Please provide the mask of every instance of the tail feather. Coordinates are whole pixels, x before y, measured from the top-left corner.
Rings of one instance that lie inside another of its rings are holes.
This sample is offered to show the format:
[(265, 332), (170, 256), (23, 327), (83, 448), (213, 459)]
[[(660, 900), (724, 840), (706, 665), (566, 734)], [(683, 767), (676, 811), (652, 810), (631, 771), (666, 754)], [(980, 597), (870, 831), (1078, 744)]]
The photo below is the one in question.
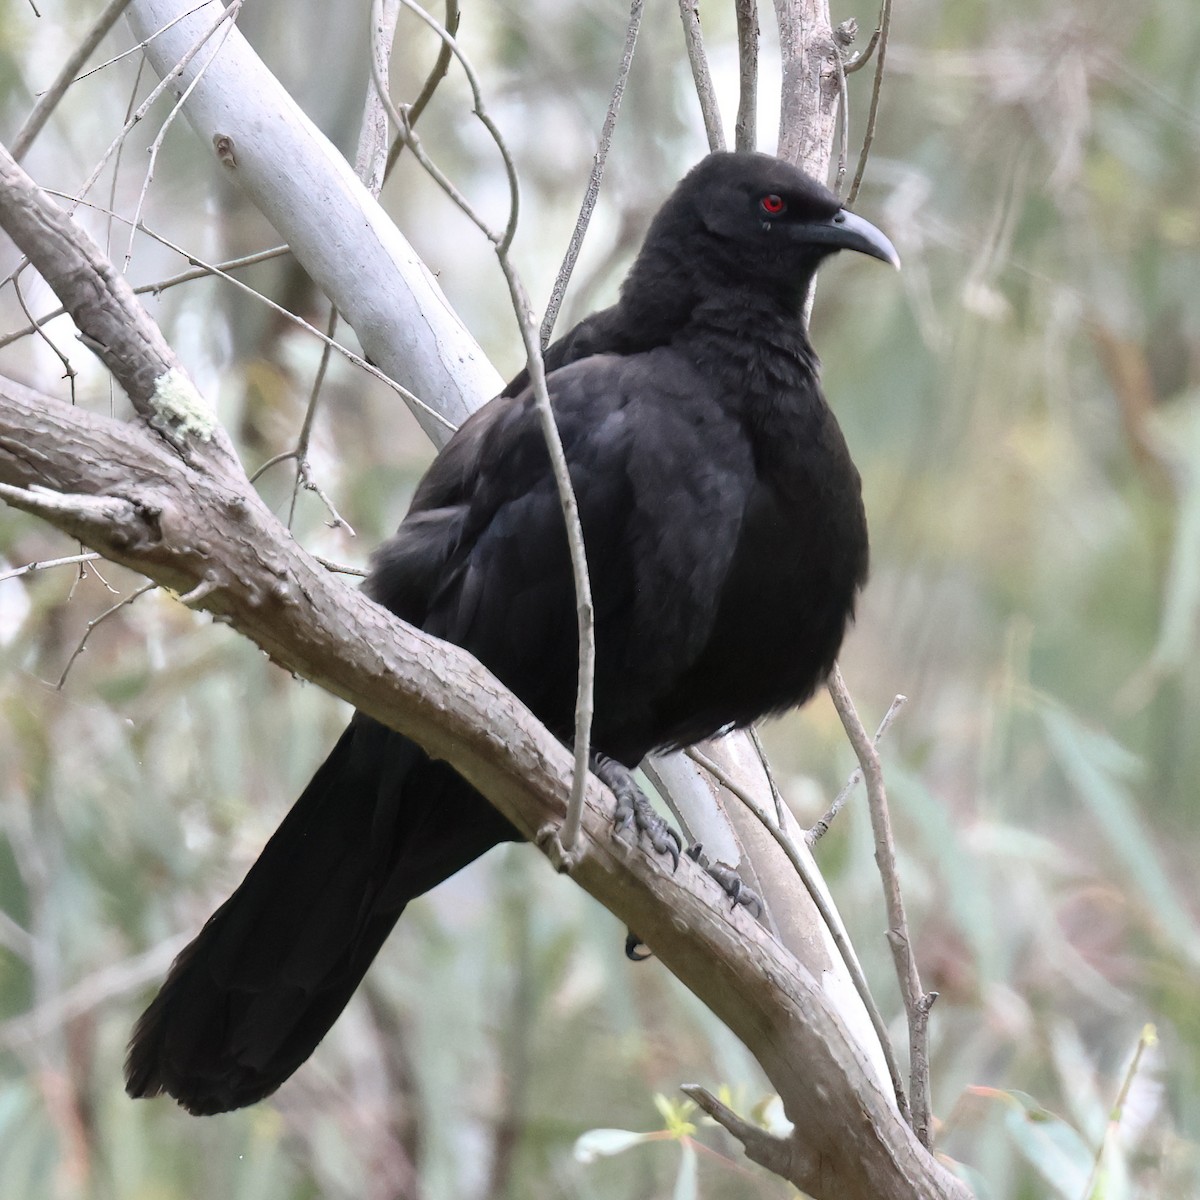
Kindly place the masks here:
[(238, 888), (176, 959), (162, 988), (133, 1030), (126, 1067), (126, 1091), (135, 1098), (168, 1093), (193, 1114), (217, 1113), (251, 1104), (270, 1094), (306, 1060), (340, 1014), (407, 903), (499, 842), (517, 837), (513, 827), (446, 764), (432, 761), (412, 742), (358, 714), (351, 723)]

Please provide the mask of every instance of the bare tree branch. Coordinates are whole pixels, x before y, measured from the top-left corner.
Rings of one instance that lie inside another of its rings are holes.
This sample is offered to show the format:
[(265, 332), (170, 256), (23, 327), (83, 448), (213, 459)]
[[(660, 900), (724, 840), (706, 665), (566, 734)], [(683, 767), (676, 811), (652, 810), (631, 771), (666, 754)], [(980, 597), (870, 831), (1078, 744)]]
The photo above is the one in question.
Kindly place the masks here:
[(574, 769), (567, 815), (559, 832), (542, 830), (540, 836), (552, 839), (560, 853), (559, 866), (567, 869), (575, 864), (587, 777), (589, 770), (595, 663), (594, 611), (583, 534), (575, 495), (547, 387), (541, 348), (529, 297), (509, 255), (519, 216), (519, 192), (515, 166), (501, 133), (486, 110), (478, 76), (452, 36), (413, 0), (400, 0), (404, 6), (417, 15), (441, 37), (463, 69), (472, 91), (475, 116), (484, 124), (501, 155), (510, 187), (510, 211), (503, 234), (492, 231), (455, 187), (428, 158), (403, 114), (398, 113), (386, 91), (381, 91), (381, 99), (422, 166), (493, 243), (505, 279), (526, 353), (528, 373), (564, 517), (576, 597), (579, 657), (573, 743)]
[(876, 128), (891, 20), (892, 0), (883, 0), (877, 36), (872, 38), (872, 45), (877, 44), (876, 64), (866, 128), (857, 168), (847, 199), (847, 204), (853, 204), (857, 197), (871, 149)]
[[(228, 153), (216, 156), (223, 174), (237, 182), (297, 253), (297, 258), (354, 329), (370, 360), (457, 426), (483, 401), (498, 392), (503, 383), (450, 307), (435, 280), (342, 157), (297, 106), (235, 29), (191, 96), (184, 113), (205, 145), (226, 147)], [(193, 32), (222, 10), (211, 0), (149, 43), (145, 51), (158, 73), (166, 75), (189, 45)], [(178, 15), (185, 0), (131, 0), (129, 16), (137, 37), (145, 37)], [(444, 424), (419, 409), (415, 415), (436, 445), (444, 444), (450, 433)]]
[(837, 51), (831, 30), (828, 0), (774, 0), (779, 36), (782, 65), (782, 82), (778, 155), (823, 182), (828, 176), (838, 100), (837, 69)]
[[(435, 93), (442, 79), (446, 76), (452, 56), (452, 52), (446, 42), (442, 41), (435, 61), (416, 99), (405, 110), (409, 127), (415, 125)], [(444, 27), (453, 38), (457, 34), (461, 16), (457, 0), (446, 0)], [(403, 137), (398, 134), (391, 145), (384, 174), (385, 179), (389, 176), (406, 143)]]
[(10, 152), (15, 160), (20, 162), (71, 85), (79, 71), (128, 5), (129, 0), (110, 0), (75, 51), (67, 58), (52, 84), (42, 95), (11, 143)]
[(693, 747), (685, 752), (740, 800), (781, 847), (820, 913), (835, 943), (856, 990), (868, 1014), (883, 1052), (899, 1109), (906, 1120), (910, 1118), (910, 1106), (897, 1059), (881, 1013), (876, 1005), (860, 963), (828, 897), (820, 883), (818, 872), (804, 842), (791, 838), (782, 821), (773, 821), (758, 803), (753, 795), (719, 765), (697, 748)]
[(66, 565), (79, 565), (97, 560), (100, 556), (94, 552), (87, 552), (58, 558), (33, 561), (8, 571), (0, 573), (0, 583), (34, 572)]
[(935, 992), (926, 993), (922, 987), (913, 951), (895, 860), (895, 849), (881, 764), (874, 743), (861, 723), (839, 669), (836, 665), (828, 681), (829, 693), (860, 763), (867, 788), (869, 807), (875, 839), (875, 856), (883, 883), (888, 917), (888, 938), (909, 1020), (912, 1119), (915, 1131), (922, 1144), (929, 1147), (931, 1136), (931, 1106), (928, 1059), (927, 1023), (929, 1011), (937, 996)]
[(543, 348), (548, 345), (599, 194), (608, 153), (633, 59), (645, 0), (633, 0), (627, 27), (622, 59), (606, 113), (582, 205), (565, 256), (557, 274), (540, 328), (540, 341)]
[[(853, 790), (863, 777), (863, 770), (860, 765), (852, 773), (824, 815), (816, 821), (806, 834), (806, 843), (811, 846), (827, 833), (833, 822), (837, 817)], [(887, 731), (903, 706), (908, 701), (905, 695), (896, 695), (880, 723), (873, 738), (873, 743), (876, 747)]]
[(740, 151), (754, 151), (757, 147), (758, 64), (760, 33), (757, 0), (735, 0), (739, 55), (739, 103), (735, 126), (735, 148)]
[(710, 151), (723, 151), (726, 146), (722, 122), (704, 47), (699, 15), (699, 0), (678, 0), (688, 57), (703, 118)]

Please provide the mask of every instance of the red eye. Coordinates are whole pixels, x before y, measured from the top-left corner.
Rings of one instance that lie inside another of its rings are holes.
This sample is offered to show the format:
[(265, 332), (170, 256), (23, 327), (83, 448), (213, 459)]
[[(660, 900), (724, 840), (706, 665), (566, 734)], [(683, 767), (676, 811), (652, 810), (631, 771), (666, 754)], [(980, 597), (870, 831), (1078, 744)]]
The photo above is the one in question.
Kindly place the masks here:
[(760, 207), (764, 213), (770, 216), (777, 216), (785, 212), (787, 206), (785, 200), (780, 196), (776, 194), (770, 194), (761, 198)]

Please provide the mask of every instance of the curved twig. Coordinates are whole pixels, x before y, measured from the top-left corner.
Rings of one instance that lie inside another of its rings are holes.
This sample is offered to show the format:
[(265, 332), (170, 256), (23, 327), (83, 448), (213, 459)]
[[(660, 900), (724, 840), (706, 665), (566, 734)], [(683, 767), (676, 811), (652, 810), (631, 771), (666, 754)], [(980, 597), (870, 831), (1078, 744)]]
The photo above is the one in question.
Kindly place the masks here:
[(411, 126), (383, 88), (373, 61), (373, 72), (383, 103), (421, 165), (494, 245), (525, 348), (530, 381), (564, 517), (576, 593), (579, 659), (574, 731), (574, 766), (568, 811), (559, 835), (566, 865), (572, 863), (579, 836), (589, 768), (595, 662), (594, 612), (582, 529), (577, 502), (548, 392), (539, 339), (528, 294), (508, 255), (519, 218), (519, 189), (515, 165), (501, 133), (486, 110), (478, 76), (450, 33), (413, 0), (401, 0), (405, 7), (418, 16), (440, 36), (463, 68), (473, 95), (475, 115), (487, 129), (501, 155), (510, 187), (510, 212), (503, 234), (494, 232), (447, 177), (429, 160)]
[(847, 205), (852, 205), (857, 197), (875, 135), (891, 20), (892, 0), (883, 0), (877, 37), (873, 37), (870, 45), (878, 44), (875, 72), (865, 134), (854, 179), (846, 199)]
[(151, 582), (142, 585), (94, 618), (88, 621), (83, 634), (65, 665), (54, 689), (61, 691), (74, 664), (86, 648), (87, 642), (97, 627), (124, 607), (133, 603), (144, 594), (157, 588), (158, 584)]
[[(415, 125), (435, 93), (441, 81), (447, 74), (452, 53), (449, 47), (443, 39), (436, 59), (416, 99), (406, 109), (409, 126)], [(456, 36), (461, 18), (457, 0), (446, 0), (445, 28), (452, 37)], [(386, 182), (406, 144), (404, 137), (398, 133), (390, 148), (383, 177)]]
[(900, 1066), (884, 1020), (875, 1002), (858, 958), (826, 896), (813, 877), (808, 865), (781, 824), (771, 820), (752, 795), (716, 763), (694, 746), (684, 752), (746, 807), (772, 836), (785, 854), (812, 900), (842, 959), (856, 991), (866, 1010), (882, 1050), (899, 1109), (905, 1120), (911, 1124), (911, 1112)]
[(559, 312), (598, 198), (608, 153), (633, 59), (645, 0), (633, 0), (626, 30), (624, 50), (616, 81), (611, 95), (583, 202), (565, 255), (555, 280), (540, 329), (540, 340), (543, 348), (549, 343)]

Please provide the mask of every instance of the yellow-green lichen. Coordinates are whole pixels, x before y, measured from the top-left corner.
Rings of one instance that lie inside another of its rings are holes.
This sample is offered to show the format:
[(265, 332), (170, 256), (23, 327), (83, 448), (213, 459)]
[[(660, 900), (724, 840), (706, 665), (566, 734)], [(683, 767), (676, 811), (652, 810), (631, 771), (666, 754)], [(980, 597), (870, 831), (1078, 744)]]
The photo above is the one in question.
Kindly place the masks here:
[(195, 436), (204, 441), (211, 440), (216, 428), (216, 419), (206, 403), (184, 372), (178, 368), (173, 368), (157, 379), (154, 392), (150, 402), (155, 414), (170, 426), (176, 432)]

